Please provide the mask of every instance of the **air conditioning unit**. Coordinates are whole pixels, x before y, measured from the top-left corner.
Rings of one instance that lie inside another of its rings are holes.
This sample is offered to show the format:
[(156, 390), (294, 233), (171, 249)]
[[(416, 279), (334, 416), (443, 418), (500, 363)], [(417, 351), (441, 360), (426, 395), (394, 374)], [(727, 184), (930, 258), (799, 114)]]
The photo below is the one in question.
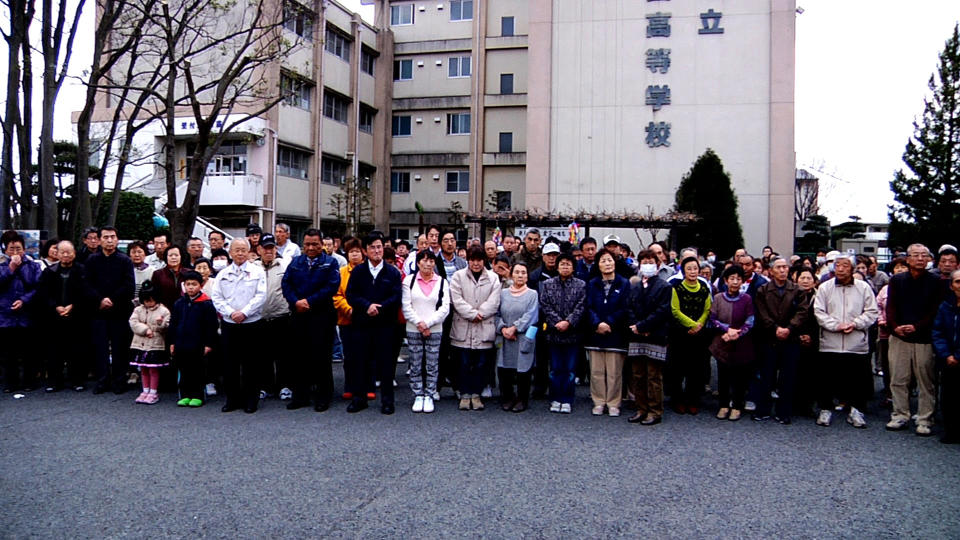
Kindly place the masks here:
[(417, 64), (418, 67), (424, 67), (424, 62), (422, 61), (418, 61)]
[(417, 117), (415, 121), (416, 123), (421, 124), (423, 121), (424, 120), (420, 117)]
[(421, 175), (417, 174), (418, 175), (414, 175), (414, 180), (419, 181), (422, 179)]
[(435, 174), (434, 173), (433, 178), (435, 181), (439, 181), (440, 177), (440, 175), (439, 174)]

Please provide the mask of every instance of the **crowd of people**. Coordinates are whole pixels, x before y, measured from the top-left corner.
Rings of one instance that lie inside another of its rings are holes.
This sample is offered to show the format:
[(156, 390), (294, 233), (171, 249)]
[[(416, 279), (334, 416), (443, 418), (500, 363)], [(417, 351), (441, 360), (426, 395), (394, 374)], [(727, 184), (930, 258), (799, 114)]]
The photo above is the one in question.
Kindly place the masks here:
[[(735, 422), (749, 412), (752, 420), (788, 423), (805, 416), (826, 427), (841, 410), (852, 427), (866, 428), (865, 412), (874, 397), (874, 375), (884, 382), (879, 408), (890, 410), (886, 430), (913, 429), (918, 436), (932, 435), (938, 405), (943, 418), (942, 442), (960, 443), (960, 272), (954, 246), (942, 246), (935, 255), (924, 244), (912, 244), (882, 271), (876, 258), (826, 251), (809, 258), (779, 256), (769, 245), (757, 258), (741, 248), (726, 262), (690, 246), (675, 254), (658, 241), (635, 253), (615, 235), (570, 244), (529, 229), (522, 238), (507, 234), (500, 243), (473, 238), (458, 250), (456, 234), (430, 225), (413, 246), (373, 232), (361, 238), (338, 238), (308, 228), (298, 246), (283, 223), (270, 234), (253, 225), (228, 244), (220, 231), (176, 246), (163, 234), (119, 248), (119, 235), (112, 226), (84, 232), (79, 250), (67, 240), (46, 242), (36, 261), (24, 254), (24, 239), (14, 230), (0, 236), (0, 329), (6, 336), (3, 358), (5, 392), (65, 390), (123, 393), (139, 383), (138, 404), (158, 404), (161, 386), (177, 392), (178, 406), (199, 407), (219, 393), (226, 395), (221, 410), (256, 412), (262, 400), (276, 395), (292, 409), (328, 410), (335, 398), (333, 365), (342, 361), (346, 410), (356, 414), (378, 398), (382, 414), (395, 413), (398, 362), (407, 361), (413, 413), (433, 413), (444, 387), (451, 388), (460, 411), (483, 410), (498, 389), (501, 410), (522, 413), (536, 400), (545, 398), (552, 413), (573, 413), (577, 384), (589, 384), (591, 415), (617, 417), (628, 407), (632, 424), (661, 424), (667, 404), (674, 414), (700, 414), (709, 395), (716, 395), (716, 419)], [(25, 345), (40, 336), (50, 336), (39, 357)]]

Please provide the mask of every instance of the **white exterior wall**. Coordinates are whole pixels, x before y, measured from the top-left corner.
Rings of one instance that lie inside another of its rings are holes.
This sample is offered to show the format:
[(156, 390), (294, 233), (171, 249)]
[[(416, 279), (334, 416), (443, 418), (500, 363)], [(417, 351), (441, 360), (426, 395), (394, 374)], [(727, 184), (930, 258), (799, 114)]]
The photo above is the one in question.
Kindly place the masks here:
[[(766, 0), (671, 2), (553, 0), (549, 207), (591, 210), (646, 210), (648, 204), (659, 214), (672, 208), (676, 189), (684, 175), (707, 148), (715, 149), (731, 178), (739, 203), (739, 211), (747, 247), (758, 247), (767, 242), (771, 160), (770, 141), (771, 119), (771, 4)], [(671, 65), (667, 74), (652, 73), (644, 67), (647, 48), (670, 48)], [(670, 147), (647, 148), (646, 127), (650, 121), (671, 123)], [(646, 37), (647, 13), (670, 12), (671, 37)], [(670, 86), (672, 103), (655, 112), (644, 102), (647, 85)], [(722, 35), (700, 35), (701, 14), (711, 8), (721, 13)]]

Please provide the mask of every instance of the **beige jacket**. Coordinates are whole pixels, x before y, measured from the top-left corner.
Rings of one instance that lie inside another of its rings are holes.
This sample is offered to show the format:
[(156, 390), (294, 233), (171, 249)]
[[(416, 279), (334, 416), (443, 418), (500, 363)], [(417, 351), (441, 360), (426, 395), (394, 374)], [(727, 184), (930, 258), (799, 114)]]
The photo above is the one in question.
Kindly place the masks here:
[[(814, 303), (814, 313), (820, 328), (820, 351), (832, 353), (851, 353), (864, 354), (869, 352), (868, 332), (870, 327), (879, 317), (877, 302), (872, 290), (866, 282), (854, 279), (849, 285), (840, 286), (834, 278), (821, 283), (816, 293)], [(839, 325), (851, 322), (854, 324), (854, 330), (848, 334), (838, 331)]]
[[(143, 351), (162, 351), (166, 349), (164, 334), (170, 323), (170, 311), (163, 305), (158, 303), (152, 308), (148, 308), (143, 305), (136, 306), (129, 319), (129, 323), (134, 335), (131, 344), (131, 349)], [(153, 337), (146, 337), (147, 330), (152, 330)], [(156, 322), (159, 317), (161, 322)]]
[[(450, 337), (452, 346), (471, 349), (491, 349), (494, 345), (496, 330), (496, 316), (499, 310), (501, 288), (499, 277), (491, 270), (483, 270), (479, 280), (475, 280), (469, 268), (465, 268), (455, 272), (450, 280), (450, 299), (453, 315)], [(481, 322), (473, 322), (478, 314), (482, 315)]]

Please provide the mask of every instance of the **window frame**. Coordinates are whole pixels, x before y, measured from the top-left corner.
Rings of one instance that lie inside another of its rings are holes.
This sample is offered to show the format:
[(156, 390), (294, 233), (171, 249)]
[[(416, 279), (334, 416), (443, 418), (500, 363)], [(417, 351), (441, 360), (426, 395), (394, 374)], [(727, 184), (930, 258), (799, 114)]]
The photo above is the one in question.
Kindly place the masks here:
[[(412, 117), (409, 115), (393, 115), (392, 119), (391, 134), (392, 137), (412, 137)], [(400, 133), (404, 119), (406, 119), (408, 133)]]
[[(469, 170), (453, 170), (445, 172), (445, 183), (446, 193), (469, 193), (470, 189), (470, 185)], [(457, 190), (453, 191), (450, 190), (451, 175), (456, 175)], [(464, 180), (466, 183), (466, 190), (462, 189)]]
[[(312, 82), (285, 72), (281, 72), (280, 84), (281, 88), (281, 93), (284, 94), (283, 103), (288, 106), (295, 107), (307, 111), (311, 111), (312, 101), (312, 93), (315, 86)], [(289, 95), (286, 94), (289, 89)]]
[[(450, 22), (473, 21), (473, 4), (474, 0), (450, 0)], [(468, 16), (465, 19), (463, 12), (464, 4), (469, 4)], [(455, 19), (455, 12), (460, 14)], [(453, 6), (459, 6), (456, 8)]]
[(313, 31), (316, 24), (316, 16), (309, 8), (291, 0), (285, 0), (282, 7), (283, 21), (282, 26), (305, 40), (313, 42)]
[[(348, 163), (341, 160), (332, 158), (327, 156), (321, 156), (321, 176), (320, 183), (328, 185), (343, 185), (348, 175)], [(343, 173), (338, 175), (337, 173)]]
[[(394, 59), (393, 82), (409, 81), (413, 80), (413, 59), (412, 58), (408, 59)], [(403, 69), (404, 63), (409, 63), (409, 78), (403, 78)]]
[[(511, 95), (515, 94), (515, 73), (500, 73), (500, 95)], [(505, 79), (510, 81), (509, 87), (509, 91), (507, 92), (504, 91), (505, 87)]]
[(401, 194), (404, 193), (410, 193), (411, 184), (410, 181), (410, 171), (391, 171), (390, 185), (391, 193)]
[[(513, 147), (513, 132), (499, 132), (498, 141), (498, 153), (510, 153), (514, 152)], [(506, 135), (509, 139), (508, 149), (504, 150), (504, 138)]]
[[(515, 20), (515, 16), (501, 16), (501, 37), (512, 37), (516, 35)], [(509, 27), (511, 32), (507, 33), (504, 31), (506, 27), (506, 22), (508, 19), (510, 22)]]
[[(361, 105), (359, 110), (358, 125), (358, 130), (363, 133), (372, 134), (373, 130), (373, 125), (377, 112), (375, 109), (362, 105)], [(369, 122), (364, 122), (364, 116), (369, 114)]]
[(374, 77), (375, 67), (377, 57), (364, 47), (361, 47), (361, 53), (360, 62), (361, 72)]
[[(448, 58), (448, 78), (470, 78), (472, 75), (472, 58), (469, 54), (465, 56), (453, 56)], [(451, 74), (451, 69), (456, 65), (456, 74)], [(464, 73), (464, 61), (466, 64), (466, 73)]]
[[(324, 92), (323, 99), (322, 117), (344, 124), (348, 124), (349, 112), (351, 101), (330, 90)], [(329, 108), (330, 114), (327, 113)]]
[(353, 40), (349, 38), (333, 27), (329, 25), (325, 29), (324, 51), (329, 53), (345, 62), (349, 63), (350, 59)]
[[(277, 155), (277, 175), (308, 181), (310, 180), (310, 162), (311, 154), (295, 148), (279, 145)], [(287, 160), (284, 159), (286, 153)], [(293, 174), (296, 172), (300, 174)]]
[(470, 124), (471, 122), (471, 112), (460, 112), (458, 113), (447, 113), (447, 127), (446, 134), (456, 136), (471, 135), (471, 130)]
[[(409, 4), (396, 4), (390, 6), (390, 26), (407, 26), (415, 24), (415, 5), (411, 3)], [(409, 17), (410, 21), (406, 23), (402, 22), (402, 12), (400, 11), (404, 8), (409, 8)], [(400, 18), (400, 22), (394, 22), (394, 9), (395, 7)]]

